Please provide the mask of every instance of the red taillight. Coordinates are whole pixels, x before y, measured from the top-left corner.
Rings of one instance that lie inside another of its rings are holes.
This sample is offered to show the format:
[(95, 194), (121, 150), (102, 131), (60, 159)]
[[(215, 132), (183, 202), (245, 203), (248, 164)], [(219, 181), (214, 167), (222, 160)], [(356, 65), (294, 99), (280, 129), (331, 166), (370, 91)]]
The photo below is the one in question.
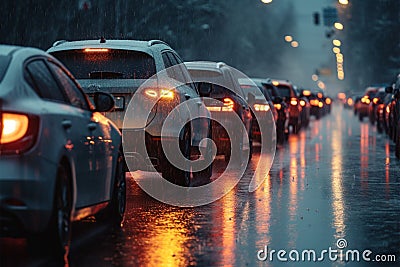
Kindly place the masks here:
[(373, 98), (373, 103), (376, 104), (378, 103), (379, 99), (380, 98)]
[(99, 53), (109, 52), (109, 49), (105, 48), (88, 48), (84, 49), (84, 52), (89, 53), (97, 53), (101, 52)]
[(222, 107), (222, 111), (233, 111), (234, 107), (234, 101), (230, 98), (224, 98), (223, 100), (224, 106)]
[(300, 104), (303, 108), (306, 104), (307, 103), (303, 100), (300, 100)]
[(296, 98), (292, 98), (290, 102), (291, 104), (291, 105), (295, 106), (299, 103), (298, 102)]
[(275, 109), (280, 110), (282, 108), (281, 104), (277, 103), (279, 104), (274, 104)]
[(18, 154), (28, 150), (33, 146), (37, 137), (39, 128), (39, 120), (37, 116), (29, 115), (25, 114), (6, 112), (0, 113), (0, 154)]

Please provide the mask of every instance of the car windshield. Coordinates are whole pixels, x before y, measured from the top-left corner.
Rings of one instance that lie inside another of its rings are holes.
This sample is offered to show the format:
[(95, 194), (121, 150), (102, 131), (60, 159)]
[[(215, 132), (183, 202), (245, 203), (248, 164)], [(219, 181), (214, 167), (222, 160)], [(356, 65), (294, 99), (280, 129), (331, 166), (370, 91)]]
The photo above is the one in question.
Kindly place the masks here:
[(11, 58), (10, 56), (0, 55), (0, 82), (2, 81), (5, 75), (7, 69), (9, 65)]
[(289, 87), (285, 85), (278, 85), (277, 87), (279, 90), (280, 96), (283, 97), (289, 97), (291, 96), (291, 92)]
[(72, 73), (77, 79), (147, 79), (154, 75), (156, 72), (154, 60), (151, 56), (143, 52), (124, 50), (95, 50), (92, 52), (86, 52), (83, 50), (70, 50), (64, 51), (53, 52), (52, 55), (59, 59)]

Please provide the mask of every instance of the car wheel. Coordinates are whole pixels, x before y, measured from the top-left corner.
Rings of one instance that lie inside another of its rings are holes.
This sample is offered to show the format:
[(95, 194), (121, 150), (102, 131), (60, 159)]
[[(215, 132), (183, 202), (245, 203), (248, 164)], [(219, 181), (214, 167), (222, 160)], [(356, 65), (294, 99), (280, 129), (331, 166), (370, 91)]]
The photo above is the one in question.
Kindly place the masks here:
[[(164, 161), (162, 169), (162, 173), (163, 177), (174, 184), (186, 187), (190, 187), (190, 171), (182, 170), (174, 165), (168, 161), (165, 155), (164, 157)], [(191, 134), (190, 125), (186, 125), (183, 129), (182, 139), (179, 139), (179, 147), (181, 152), (186, 159), (190, 160), (191, 142)], [(189, 170), (189, 166), (186, 166)]]
[(400, 134), (398, 131), (397, 134), (395, 148), (395, 155), (399, 160), (400, 158)]
[(204, 156), (204, 160), (208, 162), (211, 162), (209, 166), (208, 166), (203, 170), (195, 172), (193, 172), (193, 178), (197, 180), (201, 180), (201, 182), (205, 183), (209, 182), (212, 175), (213, 164), (212, 159), (213, 146), (212, 145), (212, 130), (211, 126), (210, 126), (207, 138), (211, 140), (207, 143), (207, 145), (203, 155)]
[(114, 179), (113, 191), (109, 205), (103, 210), (101, 211), (95, 216), (98, 221), (110, 221), (113, 225), (118, 227), (122, 225), (126, 208), (126, 175), (124, 167), (125, 165), (124, 158), (122, 152), (120, 151), (117, 159), (115, 172)]

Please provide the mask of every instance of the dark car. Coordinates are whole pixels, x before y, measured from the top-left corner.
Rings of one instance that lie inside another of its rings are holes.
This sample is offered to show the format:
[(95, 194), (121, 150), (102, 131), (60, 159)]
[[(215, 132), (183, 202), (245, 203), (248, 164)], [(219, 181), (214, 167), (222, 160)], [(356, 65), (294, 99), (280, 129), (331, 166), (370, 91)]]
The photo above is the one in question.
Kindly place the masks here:
[(380, 87), (371, 86), (373, 87), (367, 87), (364, 93), (364, 94), (360, 100), (359, 104), (357, 107), (357, 111), (359, 118), (360, 121), (362, 121), (364, 117), (368, 117), (369, 115), (369, 106), (371, 102), (375, 96), (379, 88)]
[(385, 88), (386, 87), (380, 87), (374, 97), (370, 103), (369, 108), (369, 119), (371, 124), (374, 125), (376, 121), (377, 123), (377, 127), (379, 131), (382, 131), (382, 127), (383, 115), (384, 107), (383, 102), (386, 95)]
[(90, 102), (73, 76), (59, 61), (39, 49), (0, 45), (0, 219), (0, 236), (22, 237), (27, 236), (34, 249), (39, 248), (43, 251), (51, 251), (63, 255), (67, 250), (70, 240), (72, 222), (95, 214), (98, 219), (109, 219), (120, 225), (124, 217), (126, 189), (125, 174), (123, 170), (123, 159), (121, 133), (113, 122), (102, 115), (114, 107), (113, 97), (109, 94), (101, 92), (94, 93), (94, 107)]
[(392, 87), (387, 87), (386, 92), (388, 93), (392, 93), (393, 95), (393, 101), (390, 112), (392, 115), (392, 126), (391, 124), (392, 129), (391, 131), (393, 139), (396, 144), (395, 149), (395, 154), (397, 158), (400, 158), (400, 74), (398, 74), (396, 78), (396, 80)]
[[(252, 123), (252, 116), (250, 108), (246, 101), (246, 97), (237, 79), (229, 66), (221, 62), (184, 62), (194, 80), (209, 81), (208, 83), (212, 88), (210, 94), (207, 95), (208, 98), (204, 101), (213, 118), (212, 129), (212, 138), (215, 142), (217, 147), (217, 155), (224, 155), (227, 162), (231, 157), (231, 153), (235, 153), (235, 159), (239, 159), (242, 164), (242, 155), (248, 154), (250, 159), (253, 148)], [(215, 121), (222, 122), (230, 129), (234, 129), (231, 137), (226, 130), (221, 124)], [(244, 128), (238, 125), (236, 119), (238, 115)], [(201, 85), (205, 83), (197, 83)]]
[[(158, 40), (143, 41), (133, 40), (106, 40), (102, 38), (99, 40), (69, 41), (58, 41), (47, 51), (66, 65), (77, 78), (87, 93), (91, 96), (97, 89), (105, 90), (113, 94), (116, 100), (115, 109), (111, 112), (105, 113), (107, 117), (114, 121), (123, 132), (126, 160), (130, 171), (140, 170), (151, 171), (158, 170), (169, 181), (182, 186), (188, 186), (192, 183), (190, 171), (185, 171), (173, 164), (163, 148), (162, 143), (174, 143), (177, 138), (181, 151), (185, 158), (189, 159), (193, 156), (198, 156), (202, 145), (207, 145), (207, 142), (199, 142), (205, 138), (209, 137), (211, 124), (209, 118), (209, 113), (201, 102), (198, 92), (187, 70), (178, 54), (165, 42)], [(165, 121), (171, 111), (183, 103), (192, 103), (190, 108), (175, 118), (174, 125), (166, 127)], [(201, 174), (202, 178), (209, 178), (213, 172), (211, 164), (204, 172), (193, 174)], [(134, 100), (134, 104), (128, 112), (128, 104)], [(145, 140), (145, 145), (141, 144), (140, 140)], [(199, 119), (191, 120), (192, 115)], [(175, 82), (180, 86), (172, 86)], [(123, 127), (124, 119), (127, 124)]]
[(286, 103), (280, 95), (278, 90), (272, 83), (271, 79), (263, 79), (251, 78), (254, 82), (266, 96), (270, 98), (273, 103), (276, 114), (274, 118), (275, 120), (276, 126), (277, 142), (282, 145), (288, 138), (289, 132), (289, 109)]
[(279, 80), (273, 79), (272, 81), (273, 85), (277, 87), (280, 95), (284, 100), (289, 107), (289, 124), (292, 128), (293, 133), (298, 133), (302, 125), (302, 108), (300, 102), (300, 100), (297, 95), (293, 85), (290, 81), (286, 80)]

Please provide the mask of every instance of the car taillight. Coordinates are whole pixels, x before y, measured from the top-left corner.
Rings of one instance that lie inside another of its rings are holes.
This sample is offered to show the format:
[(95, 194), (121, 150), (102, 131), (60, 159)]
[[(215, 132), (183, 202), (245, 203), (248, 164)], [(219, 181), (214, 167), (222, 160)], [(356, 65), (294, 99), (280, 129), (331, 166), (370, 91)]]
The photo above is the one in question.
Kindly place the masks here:
[(300, 100), (300, 104), (303, 108), (306, 104), (307, 103), (303, 100)]
[(223, 106), (206, 106), (207, 109), (211, 112), (229, 111), (229, 112), (234, 110), (234, 101), (230, 98), (224, 98), (223, 101)]
[(84, 51), (86, 53), (102, 53), (109, 52), (109, 49), (105, 48), (85, 48)]
[(164, 99), (173, 99), (175, 94), (174, 93), (173, 89), (167, 89), (149, 88), (145, 88), (143, 92), (147, 97), (157, 99), (159, 98)]
[(388, 106), (390, 105), (386, 106), (386, 112), (389, 113), (390, 113), (390, 106)]
[(311, 99), (313, 100), (310, 100), (310, 104), (313, 106), (319, 106), (319, 100), (315, 99)]
[[(326, 104), (329, 105), (333, 102), (332, 101), (330, 98), (326, 98), (325, 101)], [(349, 97), (349, 99), (350, 99), (350, 98)]]
[(230, 98), (224, 98), (223, 100), (224, 106), (222, 107), (222, 111), (233, 111), (234, 107), (234, 101)]
[(281, 104), (274, 104), (275, 109), (280, 110), (282, 108)]
[(264, 111), (266, 112), (270, 110), (270, 106), (267, 104), (254, 104), (254, 109), (257, 111)]
[(321, 109), (324, 105), (323, 102), (319, 102), (318, 105)]
[(39, 119), (37, 116), (24, 114), (7, 112), (0, 113), (0, 154), (18, 154), (28, 150), (33, 146), (37, 138), (38, 133), (39, 129)]
[(290, 102), (292, 104), (290, 105), (296, 106), (298, 103), (297, 99), (293, 98), (292, 98)]
[(376, 104), (378, 103), (379, 99), (380, 98), (373, 98), (373, 103)]

